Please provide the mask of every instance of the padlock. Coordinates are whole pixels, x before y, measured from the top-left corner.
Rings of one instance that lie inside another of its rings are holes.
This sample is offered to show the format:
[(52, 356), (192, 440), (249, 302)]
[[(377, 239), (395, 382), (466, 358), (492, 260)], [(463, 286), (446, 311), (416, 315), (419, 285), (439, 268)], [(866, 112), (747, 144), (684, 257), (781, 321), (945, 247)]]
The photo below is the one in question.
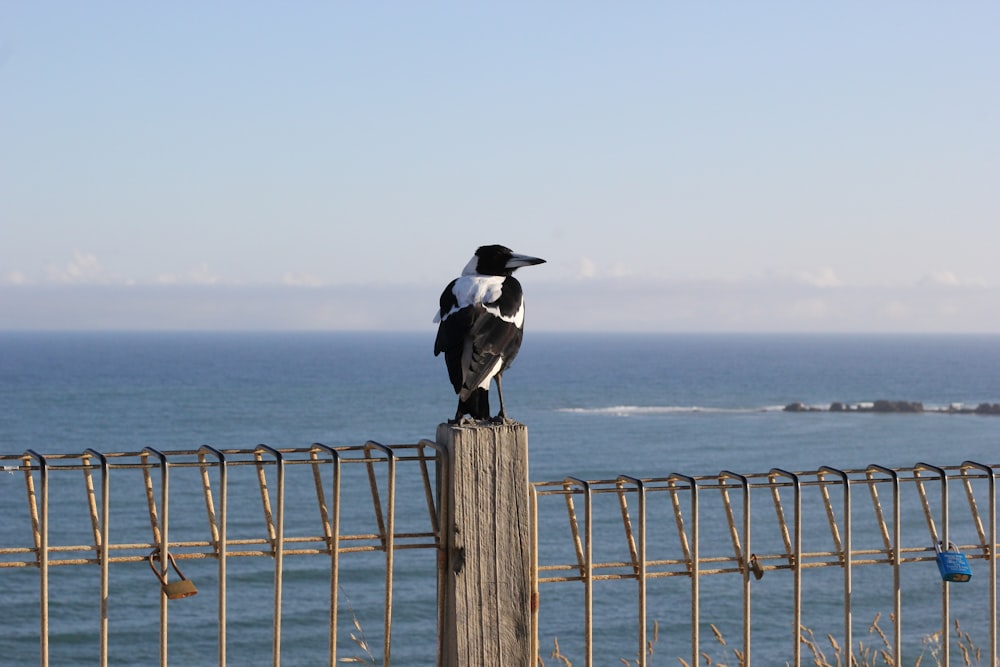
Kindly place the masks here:
[(944, 543), (940, 541), (935, 545), (936, 559), (940, 574), (943, 580), (950, 582), (968, 582), (971, 578), (972, 572), (968, 562), (966, 556), (958, 551), (954, 544), (949, 542), (948, 549), (944, 549)]
[(749, 563), (750, 569), (756, 580), (760, 580), (763, 576), (764, 572), (763, 568), (759, 562), (758, 558), (755, 554), (751, 554), (749, 559)]
[(189, 597), (197, 594), (197, 589), (191, 580), (184, 579), (179, 580), (166, 583), (161, 586), (167, 598), (171, 600)]
[(153, 561), (160, 555), (160, 550), (155, 550), (148, 556), (148, 561), (152, 570), (160, 581), (163, 594), (170, 600), (185, 598), (197, 594), (197, 590), (193, 582), (185, 577), (178, 567), (172, 554), (167, 554), (168, 559), (170, 564), (181, 580), (171, 582), (167, 582), (164, 575), (159, 572)]

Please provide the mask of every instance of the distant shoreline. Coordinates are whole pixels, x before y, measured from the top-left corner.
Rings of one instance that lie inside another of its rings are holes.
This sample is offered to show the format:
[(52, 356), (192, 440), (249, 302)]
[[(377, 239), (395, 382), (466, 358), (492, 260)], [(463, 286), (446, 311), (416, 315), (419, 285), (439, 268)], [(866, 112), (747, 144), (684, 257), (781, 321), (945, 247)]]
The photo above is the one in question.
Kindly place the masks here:
[(826, 408), (811, 406), (801, 402), (793, 402), (784, 406), (783, 411), (788, 412), (826, 412), (899, 413), (926, 413), (993, 415), (1000, 416), (1000, 403), (980, 403), (974, 408), (956, 404), (941, 408), (925, 408), (922, 402), (893, 400), (878, 400), (871, 402), (854, 403), (833, 402)]

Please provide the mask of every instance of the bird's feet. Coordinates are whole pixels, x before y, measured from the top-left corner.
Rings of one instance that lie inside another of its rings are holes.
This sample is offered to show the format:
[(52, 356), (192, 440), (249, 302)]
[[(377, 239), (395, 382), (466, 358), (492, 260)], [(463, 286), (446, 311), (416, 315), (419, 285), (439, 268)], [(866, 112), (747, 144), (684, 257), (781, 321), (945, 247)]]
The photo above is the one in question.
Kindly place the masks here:
[(505, 426), (515, 424), (515, 421), (507, 417), (505, 413), (500, 413), (493, 417), (476, 418), (470, 415), (462, 414), (457, 414), (454, 418), (447, 421), (447, 425), (458, 426), (496, 426), (500, 425)]
[(475, 426), (484, 423), (490, 423), (491, 420), (476, 419), (467, 415), (460, 416), (457, 416), (453, 419), (447, 421), (448, 425), (457, 426)]

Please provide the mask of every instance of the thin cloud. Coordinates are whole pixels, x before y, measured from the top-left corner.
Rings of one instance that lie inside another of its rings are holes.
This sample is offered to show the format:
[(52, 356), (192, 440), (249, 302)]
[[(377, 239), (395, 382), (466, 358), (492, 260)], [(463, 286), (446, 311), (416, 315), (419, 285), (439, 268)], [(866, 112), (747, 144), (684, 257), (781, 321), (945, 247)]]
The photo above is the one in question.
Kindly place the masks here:
[(828, 320), (833, 315), (831, 303), (827, 300), (819, 297), (814, 298), (805, 298), (792, 301), (789, 308), (784, 313), (788, 319), (805, 322), (812, 322)]
[(816, 272), (805, 272), (798, 274), (799, 282), (816, 287), (838, 287), (844, 285), (832, 268), (823, 268)]
[(0, 284), (7, 285), (26, 285), (31, 283), (30, 279), (23, 273), (17, 270), (12, 270), (4, 273), (0, 279)]
[[(524, 274), (529, 327), (536, 331), (761, 332), (959, 332), (1000, 333), (1000, 315), (994, 305), (1000, 298), (1000, 288), (931, 287), (918, 285), (821, 287), (783, 279), (742, 281), (692, 281), (596, 277), (582, 282), (571, 277), (558, 281), (535, 280)], [(178, 282), (170, 284), (46, 283), (0, 285), (0, 329), (130, 329), (253, 330), (258, 329), (432, 331), (431, 317), (441, 286), (434, 284), (371, 284), (308, 286)], [(193, 275), (213, 278), (204, 266)]]
[(160, 274), (154, 279), (154, 283), (158, 285), (216, 285), (221, 283), (222, 279), (211, 271), (208, 267), (206, 263), (202, 264), (183, 274), (178, 274), (168, 273)]
[(154, 285), (159, 286), (182, 285), (219, 285), (228, 282), (209, 268), (207, 261), (182, 272), (162, 272), (151, 277), (139, 278), (123, 275), (106, 267), (103, 261), (94, 253), (76, 249), (70, 259), (63, 266), (54, 263), (33, 273), (19, 269), (10, 269), (0, 274), (0, 285), (21, 286), (37, 285), (120, 286)]
[(934, 286), (957, 287), (987, 287), (986, 281), (979, 279), (971, 278), (963, 278), (954, 272), (949, 270), (942, 270), (932, 272), (922, 277), (918, 282), (918, 286)]
[(576, 276), (578, 279), (613, 278), (618, 279), (623, 278), (634, 277), (638, 274), (624, 262), (616, 262), (606, 266), (599, 266), (591, 257), (584, 256), (579, 258)]
[(105, 281), (105, 272), (101, 262), (94, 254), (75, 249), (73, 257), (64, 267), (50, 266), (48, 272), (51, 282), (77, 284), (93, 284)]
[(579, 260), (577, 277), (583, 279), (587, 279), (595, 277), (597, 274), (597, 267), (595, 262), (589, 257), (581, 257)]
[(957, 286), (961, 284), (961, 282), (955, 273), (946, 270), (934, 272), (923, 277), (919, 284), (945, 285), (948, 286)]
[(820, 286), (778, 277), (745, 281), (596, 279), (583, 285), (572, 283), (543, 283), (524, 287), (530, 301), (528, 316), (535, 327), (553, 330), (608, 331), (831, 332), (1000, 332), (1000, 317), (990, 305), (999, 297), (997, 288), (931, 289), (915, 286), (888, 286), (858, 285)]
[(282, 277), (281, 284), (285, 286), (296, 287), (321, 287), (325, 284), (323, 280), (313, 275), (301, 273), (285, 272)]

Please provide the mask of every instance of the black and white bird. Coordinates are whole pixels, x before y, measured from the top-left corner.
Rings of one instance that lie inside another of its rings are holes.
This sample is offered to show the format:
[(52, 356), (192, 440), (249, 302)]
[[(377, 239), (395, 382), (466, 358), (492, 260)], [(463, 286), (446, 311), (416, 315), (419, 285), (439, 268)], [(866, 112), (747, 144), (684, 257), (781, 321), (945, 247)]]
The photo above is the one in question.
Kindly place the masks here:
[(491, 380), (495, 379), (500, 407), (495, 421), (503, 422), (507, 420), (502, 394), (501, 377), (519, 351), (523, 336), (524, 306), (522, 286), (512, 275), (517, 268), (544, 263), (543, 259), (514, 253), (503, 245), (487, 245), (478, 248), (460, 276), (447, 285), (440, 298), (440, 308), (434, 320), (439, 324), (434, 350), (435, 356), (444, 353), (448, 374), (458, 398), (458, 406), (454, 422), (460, 422), (466, 414), (475, 420), (490, 420), (488, 392)]

